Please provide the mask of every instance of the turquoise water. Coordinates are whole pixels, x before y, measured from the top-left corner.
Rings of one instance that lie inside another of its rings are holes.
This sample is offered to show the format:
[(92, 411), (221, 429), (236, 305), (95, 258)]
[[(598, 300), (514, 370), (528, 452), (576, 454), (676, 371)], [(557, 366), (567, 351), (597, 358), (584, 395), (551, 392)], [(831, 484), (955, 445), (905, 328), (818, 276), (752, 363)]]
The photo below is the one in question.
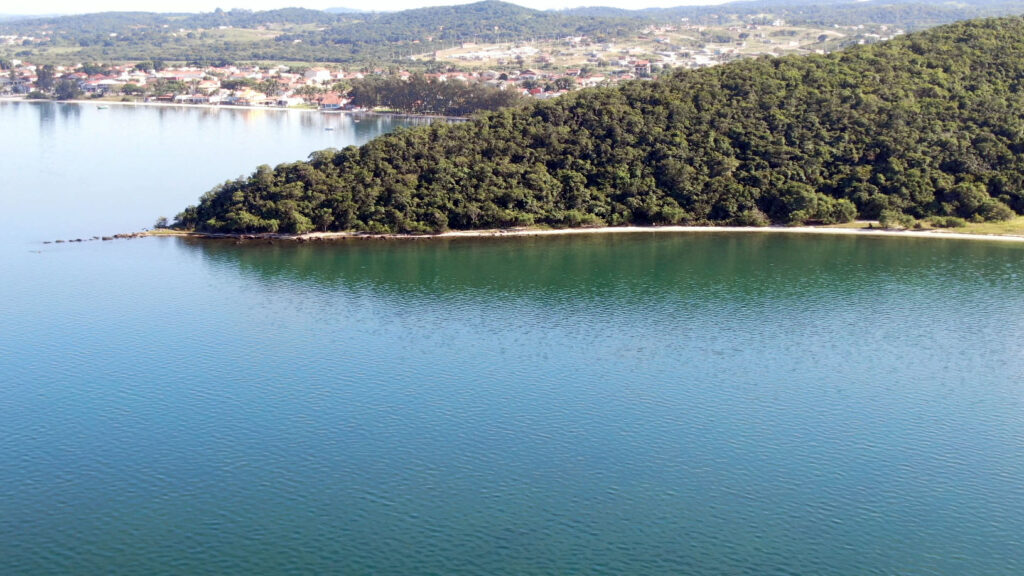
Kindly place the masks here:
[[(280, 574), (1012, 574), (1024, 572), (1024, 269), (1024, 245), (933, 239), (818, 237), (726, 233), (269, 245), (167, 238), (44, 246), (38, 240), (71, 235), (52, 225), (40, 236), (28, 225), (3, 245), (4, 277), (0, 292), (0, 574)], [(100, 151), (86, 146), (76, 158), (80, 188), (102, 198)], [(11, 149), (3, 171), (29, 182), (47, 169), (31, 148)], [(21, 198), (4, 183), (5, 219), (20, 220)], [(184, 115), (171, 124), (176, 134), (205, 132), (203, 121)], [(169, 171), (148, 205), (165, 202), (178, 176)], [(328, 135), (299, 127), (277, 137), (316, 140)], [(36, 111), (0, 106), (1, 125)], [(102, 156), (129, 155), (107, 141)], [(188, 163), (206, 171), (206, 153)], [(93, 220), (78, 207), (73, 222)], [(189, 203), (209, 182), (186, 194)]]

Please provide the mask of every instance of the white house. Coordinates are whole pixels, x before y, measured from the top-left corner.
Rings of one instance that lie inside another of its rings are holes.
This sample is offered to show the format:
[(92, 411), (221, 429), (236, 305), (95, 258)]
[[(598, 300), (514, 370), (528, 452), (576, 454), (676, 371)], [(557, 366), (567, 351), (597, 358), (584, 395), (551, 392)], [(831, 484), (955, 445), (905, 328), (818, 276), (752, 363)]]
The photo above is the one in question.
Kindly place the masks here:
[(320, 83), (328, 82), (332, 80), (332, 76), (330, 72), (327, 68), (319, 67), (312, 67), (305, 71), (304, 77), (307, 82)]

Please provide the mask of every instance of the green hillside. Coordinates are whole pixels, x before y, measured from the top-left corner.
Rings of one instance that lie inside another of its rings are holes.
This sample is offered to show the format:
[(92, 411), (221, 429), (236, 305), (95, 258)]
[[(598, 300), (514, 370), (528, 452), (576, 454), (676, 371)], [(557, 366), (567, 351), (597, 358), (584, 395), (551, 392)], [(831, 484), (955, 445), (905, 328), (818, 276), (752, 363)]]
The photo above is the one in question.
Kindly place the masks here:
[(0, 22), (0, 35), (28, 36), (36, 39), (14, 51), (19, 58), (30, 58), (39, 53), (58, 54), (60, 62), (97, 61), (106, 62), (154, 59), (197, 62), (222, 61), (291, 61), (361, 63), (394, 62), (415, 53), (429, 52), (464, 41), (510, 41), (583, 34), (610, 37), (637, 31), (649, 21), (639, 16), (628, 18), (607, 18), (530, 9), (494, 0), (485, 1), (455, 6), (440, 6), (389, 13), (339, 13), (293, 8), (263, 11), (237, 9), (196, 14), (184, 13), (112, 12), (44, 18), (30, 18)]
[(894, 212), (920, 217), (944, 215), (995, 221), (1024, 211), (1024, 18), (1005, 18), (960, 23), (830, 55), (750, 60), (715, 68), (678, 73), (658, 81), (628, 83), (617, 88), (584, 90), (556, 99), (487, 114), (458, 125), (439, 124), (385, 135), (363, 146), (314, 153), (308, 162), (259, 167), (253, 175), (217, 186), (177, 217), (181, 227), (234, 232), (337, 230), (419, 232), (541, 224), (554, 225), (830, 223)]
[(353, 65), (410, 64), (409, 56), (447, 49), (464, 42), (507, 43), (583, 35), (599, 43), (625, 41), (651, 25), (676, 26), (684, 22), (717, 28), (782, 19), (794, 25), (863, 27), (865, 32), (884, 32), (880, 27), (914, 30), (970, 18), (1002, 16), (1024, 12), (1024, 0), (974, 0), (938, 3), (914, 0), (844, 0), (830, 3), (813, 0), (748, 0), (717, 5), (629, 10), (606, 8), (580, 8), (558, 11), (534, 10), (496, 0), (485, 0), (471, 4), (440, 6), (394, 12), (324, 11), (295, 8), (261, 11), (236, 9), (197, 13), (112, 12), (51, 17), (0, 18), (0, 36), (15, 36), (14, 44), (0, 44), (0, 56), (34, 62), (67, 65), (83, 62), (112, 62), (153, 60), (202, 63), (277, 62), (332, 62)]

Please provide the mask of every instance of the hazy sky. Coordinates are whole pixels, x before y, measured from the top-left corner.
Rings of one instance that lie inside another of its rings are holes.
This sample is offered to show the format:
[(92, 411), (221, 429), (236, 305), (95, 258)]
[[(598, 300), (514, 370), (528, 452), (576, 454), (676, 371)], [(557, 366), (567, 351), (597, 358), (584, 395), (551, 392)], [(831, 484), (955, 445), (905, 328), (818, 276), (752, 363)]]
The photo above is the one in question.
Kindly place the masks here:
[[(111, 11), (198, 12), (209, 12), (219, 7), (226, 10), (237, 7), (255, 10), (263, 10), (295, 6), (318, 9), (333, 7), (343, 7), (378, 10), (398, 10), (439, 5), (468, 3), (475, 0), (439, 0), (435, 1), (391, 0), (362, 1), (358, 0), (159, 0), (143, 2), (136, 0), (38, 0), (19, 2), (8, 0), (0, 0), (0, 14), (66, 14)], [(539, 9), (556, 9), (580, 6), (614, 6), (626, 8), (663, 7), (718, 4), (727, 0), (514, 0), (518, 4)]]

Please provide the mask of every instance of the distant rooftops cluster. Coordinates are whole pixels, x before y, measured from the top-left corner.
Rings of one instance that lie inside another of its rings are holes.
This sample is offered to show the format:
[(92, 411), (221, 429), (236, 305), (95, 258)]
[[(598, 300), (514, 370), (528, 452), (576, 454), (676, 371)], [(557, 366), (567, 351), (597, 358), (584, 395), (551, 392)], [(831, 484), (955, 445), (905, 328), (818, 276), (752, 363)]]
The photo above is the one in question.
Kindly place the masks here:
[[(249, 106), (281, 106), (314, 105), (325, 108), (344, 108), (348, 102), (344, 95), (345, 89), (352, 82), (375, 76), (408, 79), (416, 74), (406, 70), (393, 71), (382, 69), (352, 71), (321, 66), (293, 69), (287, 66), (265, 67), (255, 66), (192, 67), (173, 67), (157, 70), (134, 64), (105, 66), (52, 66), (52, 77), (47, 80), (72, 79), (83, 93), (91, 95), (123, 94), (127, 96), (142, 96), (158, 101), (197, 104), (225, 104)], [(480, 83), (502, 90), (511, 90), (537, 98), (550, 98), (581, 88), (612, 84), (621, 81), (653, 77), (651, 63), (647, 60), (629, 61), (626, 67), (607, 72), (593, 72), (575, 67), (558, 72), (531, 69), (487, 70), (474, 72), (454, 71), (420, 74), (428, 80), (438, 82)], [(40, 85), (40, 66), (15, 59), (13, 68), (0, 83), (5, 91), (22, 94), (47, 88)]]

